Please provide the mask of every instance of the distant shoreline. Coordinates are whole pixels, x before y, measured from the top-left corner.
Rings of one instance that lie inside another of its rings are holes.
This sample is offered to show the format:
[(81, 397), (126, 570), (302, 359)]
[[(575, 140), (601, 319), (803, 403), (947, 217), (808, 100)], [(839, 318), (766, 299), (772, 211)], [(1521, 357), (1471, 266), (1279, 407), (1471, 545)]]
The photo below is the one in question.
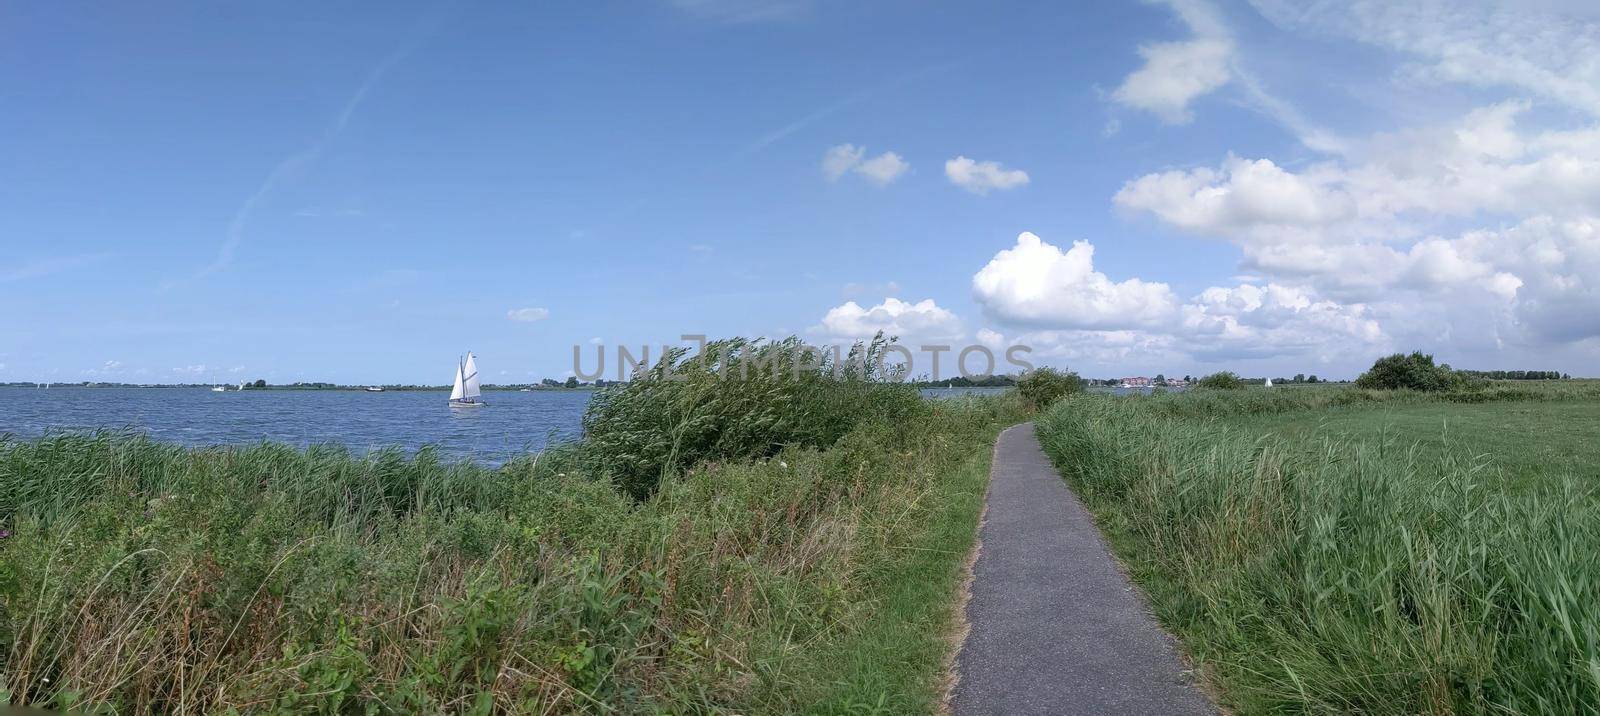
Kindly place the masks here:
[[(218, 383), (174, 384), (83, 383), (56, 383), (10, 382), (0, 384), (0, 388), (39, 389), (47, 385), (51, 388), (98, 389), (209, 389), (216, 385), (225, 385), (229, 392), (239, 392), (238, 384)], [(248, 392), (259, 391), (342, 391), (365, 392), (448, 392), (453, 388), (449, 385), (435, 386), (401, 386), (377, 385), (382, 391), (369, 391), (366, 385), (347, 386), (343, 385), (270, 385), (259, 387), (247, 385), (243, 390)], [(531, 392), (573, 392), (590, 391), (607, 386), (583, 385), (574, 387), (535, 385), (482, 385), (482, 391), (519, 392), (525, 389)]]

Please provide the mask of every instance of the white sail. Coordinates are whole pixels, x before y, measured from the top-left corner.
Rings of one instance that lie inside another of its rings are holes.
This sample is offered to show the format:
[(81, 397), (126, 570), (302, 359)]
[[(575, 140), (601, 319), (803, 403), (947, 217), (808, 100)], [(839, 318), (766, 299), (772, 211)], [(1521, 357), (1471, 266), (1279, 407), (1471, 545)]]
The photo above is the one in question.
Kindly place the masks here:
[(465, 392), (464, 394), (467, 399), (477, 399), (481, 394), (479, 377), (474, 355), (469, 351), (467, 354), (464, 369), (465, 374), (464, 381)]
[(450, 397), (452, 401), (460, 400), (465, 396), (465, 392), (462, 365), (458, 363), (457, 370), (455, 374), (453, 388)]
[(1268, 377), (1265, 382), (1265, 387), (1272, 387), (1272, 380)]

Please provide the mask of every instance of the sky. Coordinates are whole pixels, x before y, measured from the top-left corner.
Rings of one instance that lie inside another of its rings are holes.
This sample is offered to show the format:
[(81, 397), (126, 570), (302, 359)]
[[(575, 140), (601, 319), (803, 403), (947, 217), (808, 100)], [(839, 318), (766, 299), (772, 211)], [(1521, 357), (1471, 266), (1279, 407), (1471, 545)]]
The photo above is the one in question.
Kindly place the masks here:
[(447, 383), (461, 352), (476, 351), (487, 383), (567, 377), (574, 349), (683, 345), (680, 335), (785, 336), (836, 345), (885, 331), (909, 345), (1029, 346), (1029, 360), (1099, 377), (1234, 371), (1247, 375), (1352, 377), (1381, 354), (1422, 349), (1457, 367), (1600, 373), (1600, 5), (1544, 1), (1518, 4), (1339, 2), (922, 3), (803, 0), (659, 0), (655, 2), (531, 3), (272, 3), (10, 4), (0, 34), (0, 381)]

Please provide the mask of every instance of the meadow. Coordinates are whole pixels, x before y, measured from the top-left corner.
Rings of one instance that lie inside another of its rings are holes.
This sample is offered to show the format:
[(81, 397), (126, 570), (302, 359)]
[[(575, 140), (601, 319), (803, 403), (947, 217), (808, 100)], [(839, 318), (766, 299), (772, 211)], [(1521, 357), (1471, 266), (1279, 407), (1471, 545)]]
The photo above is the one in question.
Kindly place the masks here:
[(1600, 383), (1564, 380), (1558, 383), (1488, 383), (1437, 393), (1332, 387), (1219, 390), (1116, 399), (1093, 395), (1070, 396), (1039, 418), (1043, 446), (1094, 514), (1159, 618), (1179, 639), (1224, 706), (1241, 713), (1593, 713), (1600, 709), (1600, 446)]
[(798, 343), (716, 342), (697, 360), (672, 354), (657, 365), (683, 378), (636, 381), (598, 394), (585, 420), (586, 438), (494, 468), (390, 449), (360, 458), (333, 444), (301, 450), (275, 444), (193, 450), (116, 432), (0, 442), (0, 701), (108, 713), (895, 713), (932, 711), (939, 701), (962, 568), (973, 543), (993, 438), (1001, 427), (1026, 419), (1032, 409), (1017, 395), (928, 401), (910, 386), (871, 372), (841, 377), (828, 369), (727, 380), (721, 370), (748, 356), (769, 365), (792, 356)]

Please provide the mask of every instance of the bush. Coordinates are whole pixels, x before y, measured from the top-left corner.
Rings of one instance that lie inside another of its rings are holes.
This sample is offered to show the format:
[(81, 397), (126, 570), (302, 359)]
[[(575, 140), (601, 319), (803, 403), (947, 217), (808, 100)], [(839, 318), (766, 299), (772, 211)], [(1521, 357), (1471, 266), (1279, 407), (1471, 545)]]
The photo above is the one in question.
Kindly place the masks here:
[(1065, 396), (1082, 390), (1083, 382), (1076, 373), (1046, 367), (1032, 371), (1016, 382), (1016, 389), (1022, 397), (1036, 408), (1042, 409)]
[(1467, 377), (1453, 370), (1446, 364), (1435, 365), (1433, 356), (1419, 352), (1407, 354), (1398, 353), (1378, 359), (1371, 368), (1356, 380), (1356, 387), (1371, 389), (1408, 389), (1427, 392), (1450, 390), (1467, 386)]
[(881, 337), (855, 345), (847, 357), (832, 356), (793, 337), (774, 342), (733, 339), (711, 342), (694, 358), (684, 349), (670, 349), (652, 368), (623, 385), (605, 388), (594, 395), (583, 419), (583, 453), (595, 473), (605, 475), (638, 500), (652, 494), (665, 474), (679, 472), (701, 461), (771, 457), (786, 446), (827, 447), (858, 425), (875, 420), (906, 425), (927, 408), (918, 391), (880, 363), (889, 342)]
[(1238, 375), (1230, 371), (1221, 371), (1203, 377), (1196, 382), (1196, 387), (1204, 388), (1233, 390), (1244, 387), (1244, 382)]

